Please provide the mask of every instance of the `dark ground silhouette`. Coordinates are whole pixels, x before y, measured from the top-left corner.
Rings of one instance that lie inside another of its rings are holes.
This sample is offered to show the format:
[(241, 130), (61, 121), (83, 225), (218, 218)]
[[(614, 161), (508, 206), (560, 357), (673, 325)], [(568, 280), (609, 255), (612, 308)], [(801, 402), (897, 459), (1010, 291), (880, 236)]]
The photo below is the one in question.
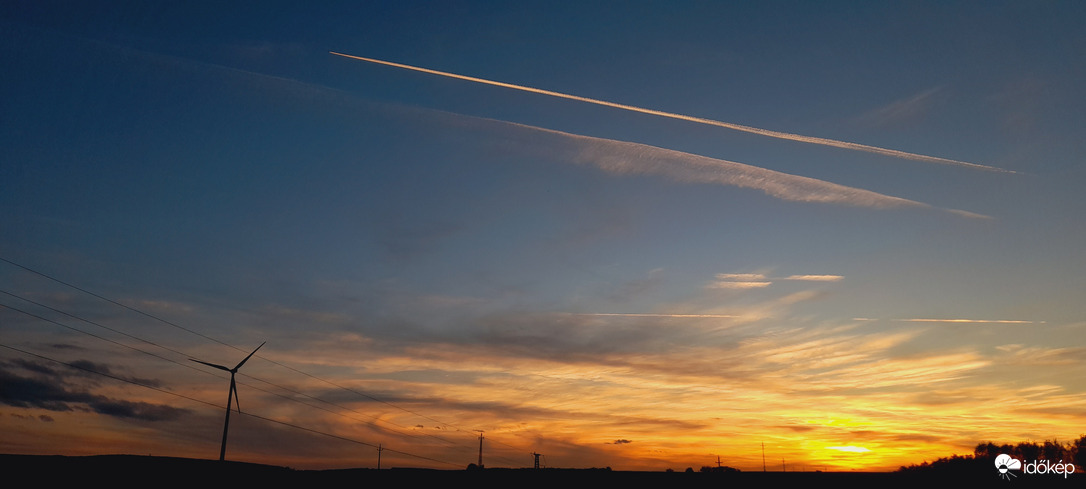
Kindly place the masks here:
[(469, 484), (473, 487), (553, 487), (560, 484), (574, 484), (578, 486), (621, 487), (627, 485), (662, 487), (831, 487), (835, 489), (857, 487), (886, 489), (899, 487), (917, 488), (929, 483), (940, 486), (983, 487), (1082, 487), (1086, 477), (1079, 472), (1066, 479), (1055, 476), (1018, 477), (1009, 481), (1001, 479), (994, 466), (986, 463), (959, 473), (939, 471), (857, 472), (664, 472), (613, 471), (606, 469), (513, 469), (489, 468), (482, 470), (382, 469), (294, 470), (289, 468), (239, 462), (128, 455), (108, 455), (77, 457), (56, 456), (0, 455), (0, 465), (9, 481), (29, 485), (87, 484), (91, 481), (104, 483), (111, 487), (142, 487), (162, 485), (243, 483), (248, 487), (265, 482), (280, 487), (287, 484), (299, 484), (303, 487), (325, 487), (388, 484), (433, 487)]

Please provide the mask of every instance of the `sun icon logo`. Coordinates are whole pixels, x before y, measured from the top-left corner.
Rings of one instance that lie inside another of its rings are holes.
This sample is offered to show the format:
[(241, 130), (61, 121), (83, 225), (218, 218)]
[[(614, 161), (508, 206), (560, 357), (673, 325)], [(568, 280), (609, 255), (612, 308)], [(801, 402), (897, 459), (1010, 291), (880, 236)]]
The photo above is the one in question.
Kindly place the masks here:
[(1006, 454), (1000, 454), (995, 459), (994, 463), (1000, 475), (1000, 477), (1008, 480), (1012, 477), (1018, 477), (1009, 471), (1014, 470), (1021, 470), (1022, 462)]

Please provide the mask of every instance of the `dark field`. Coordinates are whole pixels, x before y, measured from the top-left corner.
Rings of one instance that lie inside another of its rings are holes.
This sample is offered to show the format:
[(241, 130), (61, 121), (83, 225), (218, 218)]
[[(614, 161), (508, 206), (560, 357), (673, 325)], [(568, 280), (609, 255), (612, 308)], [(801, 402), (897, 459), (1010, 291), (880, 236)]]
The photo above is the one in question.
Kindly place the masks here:
[(155, 486), (185, 484), (236, 484), (299, 484), (303, 487), (362, 486), (373, 484), (408, 485), (412, 487), (459, 487), (465, 483), (472, 487), (559, 487), (563, 485), (609, 487), (642, 486), (667, 487), (822, 487), (833, 489), (849, 487), (884, 488), (905, 487), (924, 489), (933, 485), (939, 487), (1083, 487), (1086, 477), (1077, 473), (1066, 479), (1060, 476), (1029, 476), (1021, 474), (1008, 481), (1000, 478), (995, 470), (966, 474), (929, 473), (825, 472), (774, 472), (706, 473), (613, 471), (604, 469), (487, 469), (479, 471), (415, 469), (386, 469), (294, 470), (289, 468), (247, 463), (177, 458), (127, 455), (110, 455), (79, 457), (12, 455), (0, 455), (0, 465), (9, 481), (22, 481), (19, 485), (40, 485), (104, 483), (111, 487)]

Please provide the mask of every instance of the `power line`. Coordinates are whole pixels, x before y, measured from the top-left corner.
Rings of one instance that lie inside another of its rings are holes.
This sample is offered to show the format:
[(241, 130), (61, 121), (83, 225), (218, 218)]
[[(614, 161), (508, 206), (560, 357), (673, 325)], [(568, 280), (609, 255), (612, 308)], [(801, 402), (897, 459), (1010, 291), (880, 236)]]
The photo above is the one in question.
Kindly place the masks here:
[[(208, 340), (234, 349), (244, 353), (246, 350), (217, 339), (182, 326), (162, 318), (116, 301), (64, 281), (7, 259), (0, 256), (0, 260), (29, 272), (69, 287), (136, 313)], [(350, 388), (316, 376), (284, 364), (275, 361), (263, 356), (257, 355), (257, 357), (276, 365), (358, 395), (434, 422), (440, 424), (452, 427), (459, 431), (467, 432), (467, 430), (415, 412)]]
[[(173, 322), (124, 304), (21, 264), (14, 262), (0, 256), (0, 261), (4, 262), (39, 276), (74, 289), (138, 314), (227, 347), (243, 352), (246, 350), (180, 325)], [(326, 379), (311, 374), (260, 355), (255, 355), (263, 360), (286, 369), (360, 396), (416, 416), (432, 421), (440, 425), (449, 426), (460, 432), (469, 433), (467, 429), (451, 424), (394, 404)], [(492, 442), (517, 450), (522, 449), (496, 440)], [(431, 434), (424, 434), (448, 443), (454, 443)], [(288, 391), (291, 390), (277, 385), (275, 386)], [(276, 385), (269, 382), (260, 380), (271, 385)], [(313, 398), (324, 402), (328, 402), (319, 399)], [(338, 406), (344, 409), (351, 409)]]
[[(182, 398), (218, 409), (222, 407), (213, 403), (175, 392), (136, 381), (131, 379), (127, 379), (86, 367), (73, 364), (11, 346), (1, 343), (0, 346), (17, 352), (64, 365), (69, 367), (109, 378)], [(254, 418), (325, 436), (369, 447), (377, 448), (377, 445), (341, 436), (266, 417), (250, 413), (240, 413)], [(424, 460), (455, 466), (461, 465), (455, 463), (415, 454), (408, 452), (386, 448), (382, 448), (382, 450)]]
[[(123, 347), (193, 370), (209, 375), (219, 377), (219, 375), (189, 364), (177, 361), (76, 328), (8, 305), (0, 304), (0, 307), (12, 310), (42, 321), (48, 322), (64, 328), (90, 336), (97, 339)], [(160, 348), (188, 357), (192, 356), (180, 351), (169, 348), (81, 317), (2, 290), (0, 293), (25, 301), (67, 316)], [(243, 374), (244, 377), (264, 383), (294, 394), (302, 396), (340, 408), (382, 422), (405, 428), (405, 426), (337, 404), (252, 376)], [(251, 385), (238, 382), (240, 384), (275, 396), (357, 421), (361, 420), (345, 414)], [(416, 438), (420, 435), (388, 428), (382, 428), (401, 435)], [(453, 445), (457, 443), (429, 433), (421, 434)]]

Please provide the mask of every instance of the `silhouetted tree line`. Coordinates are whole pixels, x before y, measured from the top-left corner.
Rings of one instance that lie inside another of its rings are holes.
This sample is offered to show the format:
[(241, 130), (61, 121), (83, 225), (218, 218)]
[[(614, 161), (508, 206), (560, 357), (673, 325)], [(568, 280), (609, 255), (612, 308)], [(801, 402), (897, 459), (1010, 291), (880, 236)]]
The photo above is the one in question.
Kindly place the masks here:
[(954, 455), (937, 459), (930, 463), (926, 461), (918, 465), (903, 466), (898, 470), (902, 472), (927, 471), (935, 471), (956, 472), (990, 466), (998, 454), (1007, 454), (1025, 463), (1036, 460), (1061, 461), (1065, 463), (1073, 463), (1081, 469), (1086, 469), (1086, 434), (1078, 439), (1065, 444), (1055, 440), (1046, 440), (1042, 443), (1032, 442), (1021, 442), (1017, 444), (1009, 444), (997, 445), (991, 442), (984, 442), (977, 445), (972, 455)]
[(705, 473), (737, 473), (741, 470), (732, 467), (726, 466), (719, 466), (715, 467), (709, 466), (703, 466), (700, 468), (700, 472)]

